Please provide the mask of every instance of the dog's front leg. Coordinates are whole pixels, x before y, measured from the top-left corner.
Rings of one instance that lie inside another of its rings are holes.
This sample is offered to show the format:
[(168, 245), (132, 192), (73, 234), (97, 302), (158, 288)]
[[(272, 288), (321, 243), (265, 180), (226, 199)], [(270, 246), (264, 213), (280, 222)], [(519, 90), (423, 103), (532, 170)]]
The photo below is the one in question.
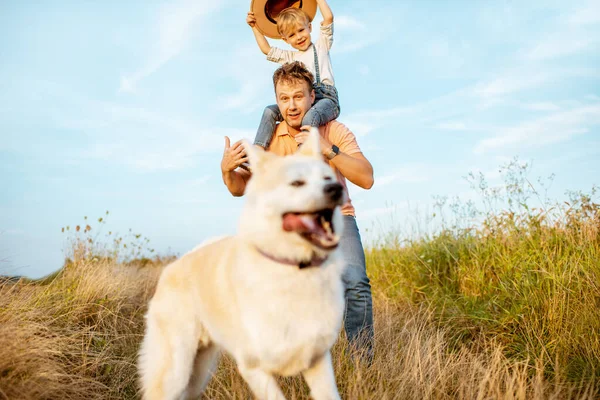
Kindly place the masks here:
[(328, 351), (308, 369), (302, 373), (310, 389), (312, 398), (315, 400), (340, 400), (340, 396), (336, 385), (334, 372), (330, 352)]
[(250, 368), (239, 366), (239, 371), (240, 373), (251, 389), (255, 397), (259, 400), (285, 400), (285, 397), (282, 392), (273, 376), (257, 368)]

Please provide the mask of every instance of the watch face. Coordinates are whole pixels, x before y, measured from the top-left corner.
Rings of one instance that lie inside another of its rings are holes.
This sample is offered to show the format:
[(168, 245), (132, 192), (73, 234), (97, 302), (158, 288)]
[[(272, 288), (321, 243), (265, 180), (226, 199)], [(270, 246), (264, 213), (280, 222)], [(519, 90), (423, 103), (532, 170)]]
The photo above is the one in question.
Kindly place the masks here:
[(331, 150), (327, 158), (330, 160), (334, 158), (339, 152), (339, 148), (337, 146), (333, 145)]

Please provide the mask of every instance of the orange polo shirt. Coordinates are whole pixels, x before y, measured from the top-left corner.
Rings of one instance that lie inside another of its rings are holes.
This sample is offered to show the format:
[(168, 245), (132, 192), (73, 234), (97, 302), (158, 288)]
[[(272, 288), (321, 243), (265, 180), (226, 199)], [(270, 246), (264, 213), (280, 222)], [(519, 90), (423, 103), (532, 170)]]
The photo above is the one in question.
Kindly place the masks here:
[[(344, 125), (334, 120), (323, 126), (319, 127), (319, 131), (321, 135), (339, 148), (340, 152), (350, 155), (361, 152), (356, 140), (355, 135)], [(296, 152), (298, 145), (294, 138), (288, 131), (288, 126), (284, 120), (277, 125), (274, 135), (267, 150), (282, 156), (290, 155)], [(350, 199), (347, 187), (346, 179), (330, 160), (329, 164), (336, 174), (339, 182), (343, 185), (348, 201), (343, 205), (341, 210), (343, 215), (348, 215), (355, 216), (355, 210)]]

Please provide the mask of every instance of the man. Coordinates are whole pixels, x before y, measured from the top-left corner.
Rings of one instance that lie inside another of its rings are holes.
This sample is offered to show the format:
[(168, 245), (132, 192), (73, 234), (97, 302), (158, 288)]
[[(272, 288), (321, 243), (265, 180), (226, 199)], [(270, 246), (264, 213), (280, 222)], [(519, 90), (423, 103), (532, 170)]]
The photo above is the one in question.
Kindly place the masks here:
[[(342, 208), (344, 219), (344, 228), (340, 242), (341, 251), (347, 264), (347, 268), (343, 278), (345, 288), (346, 308), (344, 318), (344, 326), (349, 342), (365, 351), (365, 356), (370, 360), (373, 355), (373, 324), (371, 288), (366, 272), (366, 265), (364, 252), (355, 218), (354, 208), (349, 198)], [(313, 75), (299, 62), (292, 62), (284, 65), (275, 71), (273, 78), (277, 103), (284, 120), (277, 127), (267, 150), (280, 155), (293, 154), (308, 136), (307, 126), (301, 126), (301, 121), (314, 102)], [(347, 194), (346, 179), (365, 189), (370, 189), (374, 182), (372, 166), (362, 153), (352, 132), (342, 124), (334, 120), (319, 128), (321, 149), (324, 157), (336, 173)], [(223, 181), (233, 196), (242, 196), (251, 174), (248, 170), (237, 168), (248, 161), (240, 140), (231, 146), (229, 138), (225, 136), (225, 148), (221, 164)]]

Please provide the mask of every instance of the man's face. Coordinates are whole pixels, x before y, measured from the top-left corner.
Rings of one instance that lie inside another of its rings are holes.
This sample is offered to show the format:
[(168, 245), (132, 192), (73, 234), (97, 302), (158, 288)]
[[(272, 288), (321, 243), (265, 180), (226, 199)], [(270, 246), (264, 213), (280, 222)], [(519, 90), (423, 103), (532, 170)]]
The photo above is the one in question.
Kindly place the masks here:
[(281, 81), (277, 83), (275, 90), (276, 94), (276, 101), (282, 115), (287, 124), (292, 128), (299, 129), (302, 125), (302, 120), (305, 114), (313, 104), (315, 97), (314, 90), (309, 86), (307, 82), (301, 81), (291, 82)]

